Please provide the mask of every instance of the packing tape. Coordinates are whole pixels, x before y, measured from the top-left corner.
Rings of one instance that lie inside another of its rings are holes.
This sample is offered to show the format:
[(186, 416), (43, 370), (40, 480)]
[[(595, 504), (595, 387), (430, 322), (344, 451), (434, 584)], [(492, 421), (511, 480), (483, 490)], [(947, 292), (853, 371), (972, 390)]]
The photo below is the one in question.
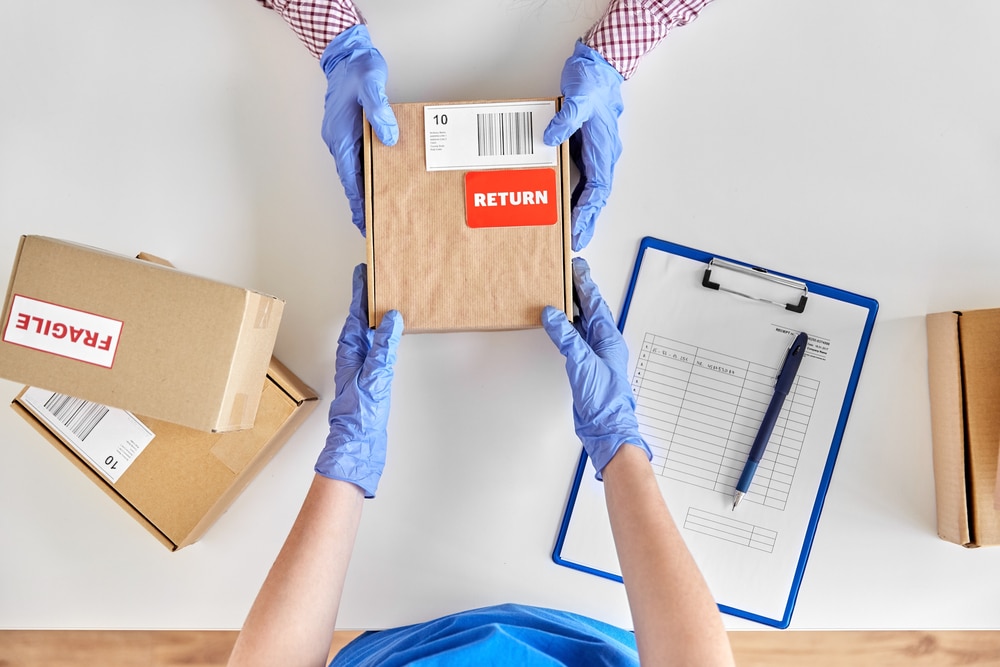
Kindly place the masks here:
[(258, 307), (255, 319), (255, 328), (260, 329), (268, 328), (271, 314), (273, 299), (262, 296), (258, 296)]
[(237, 393), (233, 399), (233, 404), (229, 421), (230, 425), (237, 425), (252, 424), (252, 419), (253, 415), (249, 414), (249, 395), (245, 393)]

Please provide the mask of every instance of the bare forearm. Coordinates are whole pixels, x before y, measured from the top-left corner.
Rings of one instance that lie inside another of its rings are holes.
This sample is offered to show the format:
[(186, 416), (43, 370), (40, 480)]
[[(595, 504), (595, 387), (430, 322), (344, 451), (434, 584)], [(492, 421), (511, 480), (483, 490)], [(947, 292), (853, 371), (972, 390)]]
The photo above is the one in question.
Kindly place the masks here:
[(733, 658), (721, 616), (709, 590), (668, 511), (645, 453), (637, 447), (626, 445), (621, 448), (603, 470), (606, 498), (617, 551), (629, 600), (641, 662), (645, 665), (673, 664), (684, 665), (733, 665)]
[(230, 658), (229, 665), (324, 665), (333, 633), (347, 569), (360, 520), (364, 497), (360, 488), (352, 484), (316, 475), (298, 516), (250, 611)]

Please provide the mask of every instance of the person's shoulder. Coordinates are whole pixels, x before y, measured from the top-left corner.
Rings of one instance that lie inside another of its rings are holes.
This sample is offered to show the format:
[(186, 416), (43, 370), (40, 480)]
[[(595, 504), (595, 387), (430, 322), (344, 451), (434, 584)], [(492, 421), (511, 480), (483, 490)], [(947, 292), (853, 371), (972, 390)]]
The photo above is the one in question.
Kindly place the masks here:
[(438, 657), (452, 661), (460, 655), (463, 664), (551, 664), (554, 659), (566, 664), (611, 665), (639, 665), (633, 633), (572, 612), (520, 604), (508, 603), (459, 612), (423, 623), (362, 635), (340, 652), (332, 665), (383, 665), (402, 664), (418, 659), (428, 665), (438, 664), (432, 659)]

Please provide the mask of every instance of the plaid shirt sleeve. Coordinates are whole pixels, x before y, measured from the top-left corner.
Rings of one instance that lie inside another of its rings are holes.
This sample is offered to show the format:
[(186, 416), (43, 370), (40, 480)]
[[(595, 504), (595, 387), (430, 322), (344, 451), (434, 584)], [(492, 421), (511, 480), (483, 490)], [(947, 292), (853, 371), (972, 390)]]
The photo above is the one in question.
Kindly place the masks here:
[(584, 35), (583, 42), (598, 52), (627, 80), (635, 71), (642, 57), (660, 43), (673, 28), (685, 25), (696, 18), (701, 9), (712, 0), (612, 0), (602, 18)]
[(296, 34), (309, 51), (318, 59), (330, 41), (342, 32), (355, 25), (365, 23), (364, 18), (351, 0), (256, 0), (264, 7), (278, 12)]

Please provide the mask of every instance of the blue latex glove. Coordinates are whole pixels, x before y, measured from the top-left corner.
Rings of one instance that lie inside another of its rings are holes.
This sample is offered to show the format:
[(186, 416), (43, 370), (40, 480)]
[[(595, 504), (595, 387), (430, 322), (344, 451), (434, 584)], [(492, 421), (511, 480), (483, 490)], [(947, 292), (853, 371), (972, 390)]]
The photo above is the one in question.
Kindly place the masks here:
[(610, 195), (615, 165), (622, 151), (617, 122), (623, 110), (620, 87), (624, 79), (599, 53), (577, 41), (572, 56), (566, 61), (561, 77), (561, 91), (564, 98), (562, 107), (549, 124), (542, 137), (546, 144), (555, 146), (570, 138), (570, 154), (580, 173), (579, 180), (571, 198), (572, 210), (572, 247), (574, 251), (582, 250), (593, 236), (595, 222)]
[(362, 264), (355, 268), (353, 280), (353, 297), (349, 314), (338, 341), (335, 381), (335, 397), (331, 403), (329, 413), (330, 433), (314, 468), (317, 473), (326, 477), (353, 483), (363, 489), (366, 498), (373, 498), (385, 464), (391, 384), (397, 349), (403, 330), (403, 319), (398, 311), (387, 312), (378, 328), (373, 331), (368, 327), (366, 267)]
[(390, 147), (398, 141), (399, 132), (396, 119), (389, 105), (385, 90), (387, 78), (387, 65), (381, 54), (372, 44), (366, 25), (355, 25), (332, 40), (321, 56), (320, 63), (328, 79), (324, 116), (322, 124), (322, 136), (334, 158), (339, 176), (350, 204), (353, 223), (365, 234), (364, 191), (361, 162), (362, 132), (362, 112), (368, 118), (378, 139)]
[(574, 284), (579, 300), (580, 318), (572, 325), (563, 312), (550, 306), (542, 311), (542, 326), (566, 359), (566, 369), (573, 396), (573, 410), (575, 430), (597, 472), (597, 479), (602, 479), (601, 471), (622, 445), (628, 443), (642, 448), (651, 461), (652, 451), (639, 433), (635, 411), (635, 401), (627, 376), (628, 351), (624, 340), (614, 323), (610, 310), (591, 278), (589, 266), (581, 257), (572, 259)]

